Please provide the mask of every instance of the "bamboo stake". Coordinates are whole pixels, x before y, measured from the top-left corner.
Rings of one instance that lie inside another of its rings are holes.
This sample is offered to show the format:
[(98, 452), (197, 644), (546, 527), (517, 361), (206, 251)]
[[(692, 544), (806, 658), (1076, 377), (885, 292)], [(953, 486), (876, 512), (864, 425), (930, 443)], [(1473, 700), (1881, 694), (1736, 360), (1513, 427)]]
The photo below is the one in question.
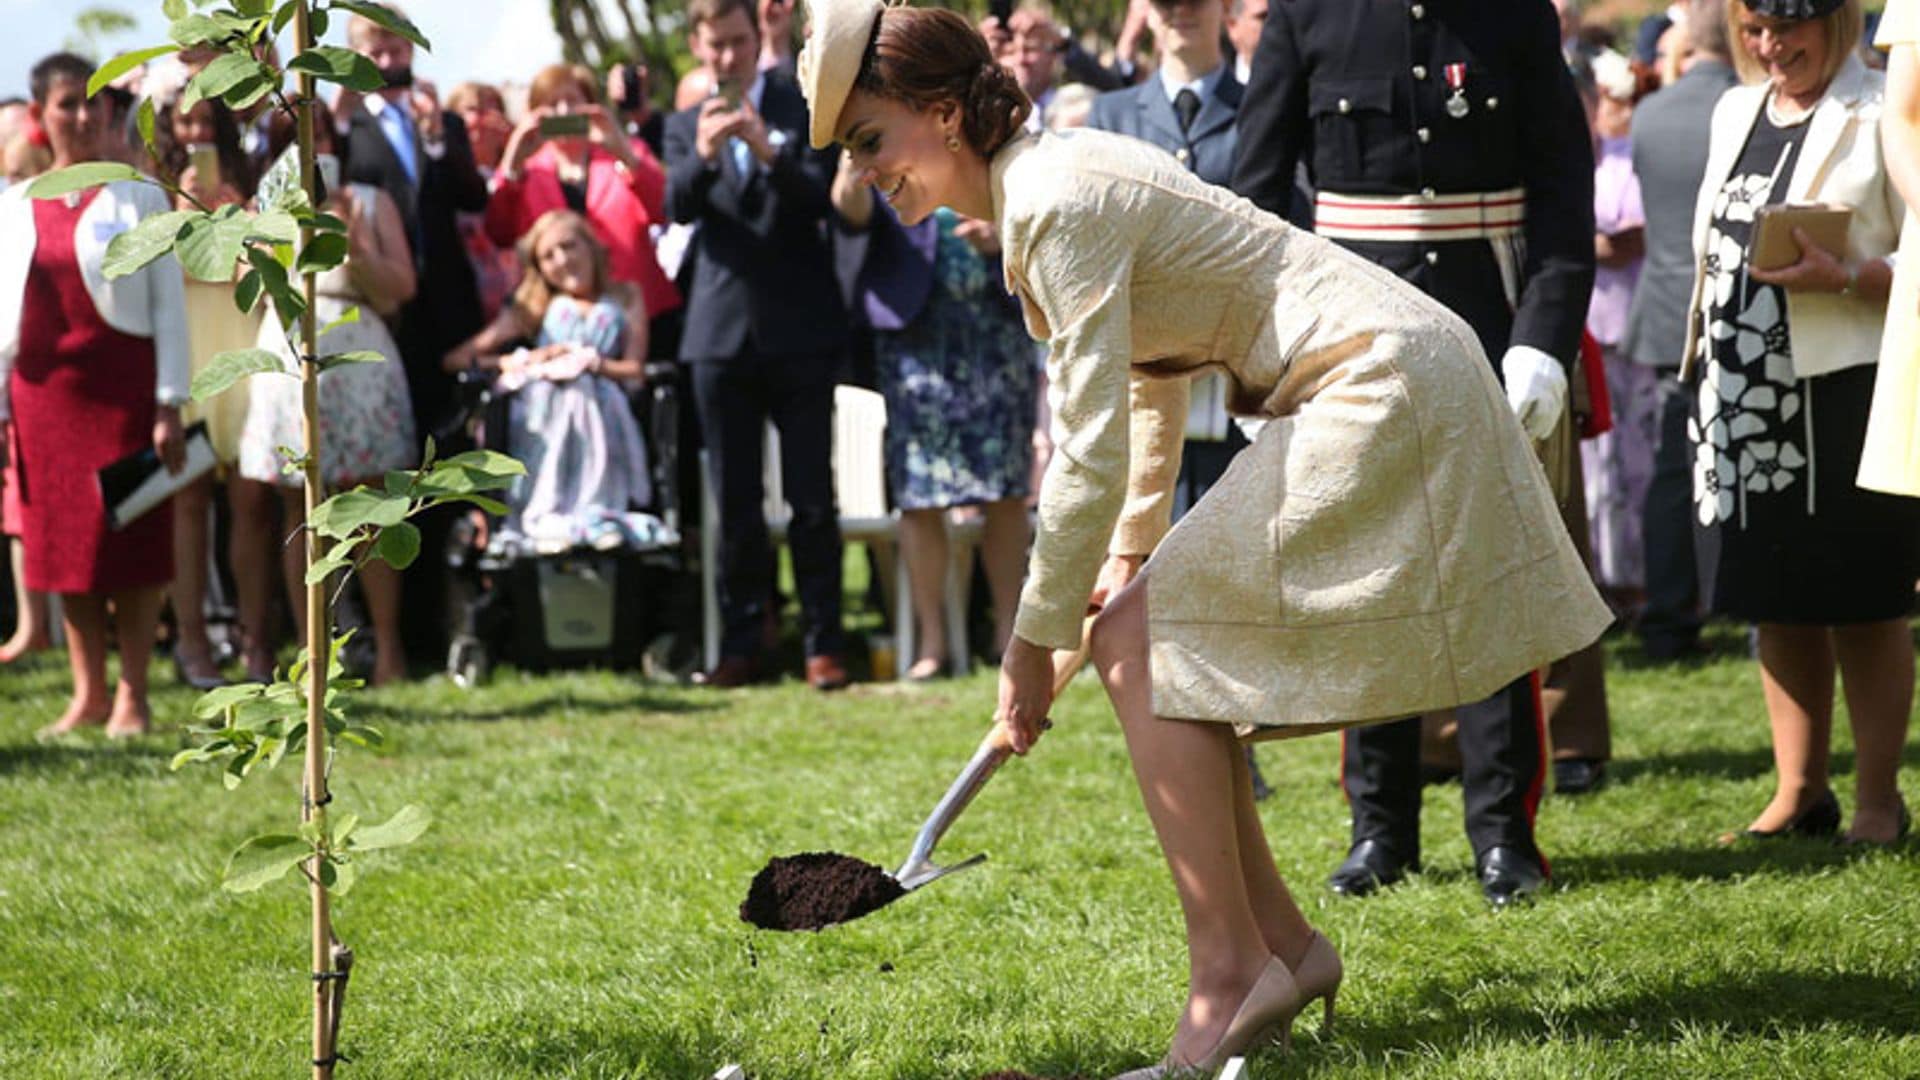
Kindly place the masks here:
[[(305, 637), (308, 661), (307, 715), (303, 820), (312, 823), (322, 837), (327, 836), (327, 736), (324, 706), (331, 654), (325, 581), (307, 584)], [(326, 553), (327, 541), (310, 526), (325, 495), (321, 466), (318, 383), (315, 273), (303, 274), (302, 287), (306, 305), (301, 317), (301, 377), (305, 455), (304, 472), (306, 566), (314, 566)], [(311, 903), (311, 962), (313, 1003), (312, 1080), (332, 1080), (336, 1045), (332, 1009), (335, 998), (329, 894), (321, 878), (323, 859), (317, 854), (308, 863)], [(314, 192), (314, 114), (315, 80), (302, 71), (296, 80), (300, 180), (303, 190)], [(314, 45), (307, 0), (295, 3), (293, 23), (295, 56), (305, 52)], [(313, 228), (303, 225), (300, 235), (302, 251), (313, 241)]]

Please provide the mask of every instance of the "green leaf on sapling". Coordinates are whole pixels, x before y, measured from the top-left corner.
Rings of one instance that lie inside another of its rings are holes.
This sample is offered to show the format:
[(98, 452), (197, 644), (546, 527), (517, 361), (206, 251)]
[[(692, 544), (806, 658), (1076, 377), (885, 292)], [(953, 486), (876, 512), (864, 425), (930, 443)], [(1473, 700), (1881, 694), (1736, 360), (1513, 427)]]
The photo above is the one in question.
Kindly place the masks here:
[(350, 365), (384, 363), (387, 358), (379, 352), (370, 350), (355, 350), (353, 351), (327, 354), (318, 358), (319, 369), (323, 372), (338, 367)]
[(323, 273), (344, 263), (348, 253), (348, 240), (344, 235), (332, 232), (320, 232), (315, 234), (307, 244), (301, 248), (295, 268), (295, 273)]
[(254, 309), (262, 294), (264, 286), (260, 272), (255, 268), (250, 268), (241, 276), (236, 285), (234, 295), (235, 304), (240, 312), (250, 314)]
[(300, 226), (294, 214), (284, 209), (270, 209), (257, 214), (254, 218), (248, 236), (248, 240), (260, 240), (275, 244), (291, 244), (297, 241)]
[(322, 557), (309, 566), (304, 579), (307, 586), (322, 583), (334, 573), (346, 569), (352, 565), (354, 558), (351, 545), (341, 544), (332, 548)]
[(191, 384), (191, 393), (194, 401), (206, 401), (224, 392), (237, 382), (251, 375), (266, 373), (286, 373), (281, 358), (275, 353), (256, 348), (223, 352), (218, 354), (199, 372), (194, 375)]
[(316, 507), (310, 519), (310, 525), (322, 535), (336, 540), (343, 539), (352, 531), (363, 526), (382, 528), (404, 521), (409, 508), (407, 500), (367, 488), (363, 485), (333, 496)]
[(57, 197), (102, 184), (112, 182), (144, 179), (143, 175), (131, 166), (116, 162), (87, 162), (45, 173), (31, 181), (27, 190), (28, 198), (45, 199)]
[(382, 27), (408, 40), (421, 49), (431, 50), (429, 42), (417, 27), (403, 14), (387, 5), (366, 0), (331, 0), (330, 7), (349, 11), (362, 16)]
[(108, 243), (102, 265), (104, 275), (109, 279), (115, 279), (135, 272), (172, 251), (177, 240), (190, 220), (204, 218), (204, 214), (189, 210), (175, 210), (145, 217), (129, 229), (113, 236)]
[(349, 893), (358, 879), (358, 870), (354, 863), (345, 859), (336, 858), (329, 863), (334, 869), (334, 879), (328, 886), (335, 897), (343, 897)]
[(252, 84), (272, 80), (272, 70), (249, 54), (237, 52), (225, 52), (217, 56), (195, 75), (180, 98), (180, 108), (189, 110), (201, 99), (225, 99), (229, 93), (251, 87)]
[(347, 840), (352, 835), (360, 820), (357, 814), (346, 812), (334, 816), (330, 819), (332, 847), (336, 850), (344, 850), (347, 846)]
[(117, 55), (100, 66), (88, 80), (86, 91), (88, 97), (92, 97), (119, 77), (151, 60), (178, 52), (178, 45), (168, 44), (139, 49)]
[(150, 157), (155, 159), (159, 158), (155, 137), (156, 114), (152, 97), (142, 97), (136, 111), (136, 129), (140, 137), (142, 145)]
[(172, 19), (169, 29), (169, 36), (178, 46), (187, 47), (204, 43), (220, 41), (233, 33), (231, 29), (207, 15), (197, 14), (186, 14)]
[(384, 736), (379, 729), (363, 725), (350, 725), (340, 732), (340, 739), (367, 748), (376, 749), (385, 744)]
[(292, 58), (287, 65), (287, 71), (305, 74), (363, 92), (379, 90), (385, 86), (385, 80), (378, 68), (371, 60), (362, 54), (343, 47), (322, 45), (313, 47)]
[(223, 875), (222, 889), (237, 893), (254, 891), (282, 878), (313, 854), (312, 847), (295, 834), (268, 834), (250, 838), (231, 855)]
[(361, 319), (361, 308), (357, 305), (353, 305), (346, 308), (343, 313), (323, 326), (319, 332), (319, 336), (323, 338), (332, 331), (347, 325), (358, 323)]
[(214, 688), (202, 694), (193, 705), (193, 715), (198, 718), (207, 719), (223, 715), (228, 708), (263, 695), (267, 688), (263, 683), (241, 683)]
[(385, 823), (361, 827), (355, 834), (348, 848), (354, 851), (371, 851), (403, 846), (413, 843), (432, 823), (432, 814), (416, 804), (407, 804)]
[(409, 567), (418, 556), (421, 548), (421, 537), (418, 527), (404, 521), (382, 529), (377, 540), (375, 550), (378, 556), (396, 570), (403, 570)]
[(186, 221), (176, 241), (175, 250), (183, 270), (196, 279), (214, 284), (226, 284), (232, 281), (237, 263), (242, 259), (247, 237), (252, 227), (252, 216), (238, 206), (228, 205), (204, 215), (198, 215)]

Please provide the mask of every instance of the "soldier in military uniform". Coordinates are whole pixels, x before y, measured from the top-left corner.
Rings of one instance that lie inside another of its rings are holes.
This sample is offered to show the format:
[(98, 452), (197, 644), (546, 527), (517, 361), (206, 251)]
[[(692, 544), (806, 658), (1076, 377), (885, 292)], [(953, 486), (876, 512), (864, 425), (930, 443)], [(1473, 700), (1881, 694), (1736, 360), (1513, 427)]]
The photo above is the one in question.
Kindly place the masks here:
[[(1405, 278), (1459, 314), (1475, 331), (1528, 435), (1565, 459), (1568, 368), (1576, 357), (1593, 275), (1593, 155), (1582, 107), (1560, 53), (1559, 23), (1550, 0), (1274, 0), (1252, 64), (1252, 79), (1242, 105), (1233, 186), (1268, 211), (1286, 211), (1297, 162), (1305, 162), (1316, 191), (1316, 231)], [(1547, 865), (1534, 840), (1532, 815), (1541, 789), (1544, 739), (1536, 680), (1520, 678), (1487, 700), (1457, 709), (1468, 830), (1483, 891), (1496, 907), (1527, 897), (1544, 883)], [(1342, 778), (1353, 812), (1353, 848), (1329, 881), (1335, 892), (1360, 896), (1398, 880), (1419, 863), (1420, 720), (1416, 717), (1347, 732)], [(1501, 543), (1489, 536), (1456, 538), (1460, 543)]]

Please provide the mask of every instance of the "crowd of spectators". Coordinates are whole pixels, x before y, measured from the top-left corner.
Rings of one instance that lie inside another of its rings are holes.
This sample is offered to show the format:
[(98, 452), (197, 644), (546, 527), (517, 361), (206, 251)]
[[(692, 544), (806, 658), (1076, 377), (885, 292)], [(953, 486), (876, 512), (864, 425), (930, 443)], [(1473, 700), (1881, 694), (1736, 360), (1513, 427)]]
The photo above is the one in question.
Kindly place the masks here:
[[(673, 109), (656, 110), (647, 68), (550, 66), (531, 74), (524, 96), (472, 81), (438, 94), (402, 38), (356, 17), (349, 42), (381, 70), (387, 89), (338, 95), (317, 127), (327, 204), (350, 225), (348, 262), (319, 283), (321, 321), (359, 305), (361, 320), (332, 328), (322, 350), (373, 349), (391, 362), (331, 370), (321, 383), (328, 484), (351, 485), (416, 462), (423, 437), (457, 438), (456, 374), (469, 371), (559, 388), (588, 379), (587, 408), (614, 412), (654, 361), (680, 367), (719, 511), (720, 663), (697, 679), (724, 687), (770, 678), (781, 603), (762, 503), (767, 425), (776, 429), (809, 682), (827, 690), (850, 681), (829, 432), (835, 383), (858, 379), (887, 399), (886, 473), (911, 586), (919, 654), (900, 659), (916, 680), (945, 670), (947, 528), (963, 515), (979, 519), (994, 655), (1010, 634), (1036, 488), (1050, 451), (1043, 356), (1003, 285), (993, 224), (943, 212), (907, 228), (829, 152), (811, 151), (793, 68), (798, 37), (791, 0), (691, 0), (686, 9), (692, 68), (658, 85)], [(1912, 692), (1918, 503), (1855, 484), (1879, 447), (1907, 451), (1909, 366), (1876, 384), (1887, 316), (1916, 306), (1896, 280), (1905, 177), (1920, 170), (1881, 154), (1909, 131), (1915, 75), (1869, 45), (1859, 0), (1677, 2), (1624, 35), (1583, 20), (1578, 0), (1559, 0), (1563, 58), (1585, 103), (1593, 150), (1594, 279), (1574, 400), (1583, 417), (1583, 524), (1596, 580), (1653, 659), (1700, 655), (1702, 623), (1714, 614), (1752, 623), (1779, 768), (1779, 791), (1753, 830), (1820, 830), (1839, 818), (1824, 776), (1835, 672), (1847, 691), (1863, 777), (1857, 830), (1880, 839), (1905, 819), (1892, 781)], [(262, 378), (206, 407), (185, 402), (186, 372), (222, 350), (253, 345), (288, 351), (277, 323), (234, 311), (226, 285), (187, 280), (168, 261), (122, 283), (100, 284), (103, 238), (160, 205), (154, 188), (113, 185), (72, 200), (7, 203), (0, 254), (26, 289), (5, 299), (6, 504), (16, 616), (0, 664), (51, 644), (56, 593), (76, 673), (73, 706), (54, 725), (144, 729), (145, 652), (167, 588), (172, 658), (186, 682), (217, 686), (234, 660), (253, 678), (269, 674), (279, 647), (275, 573), (295, 614), (304, 596), (286, 537), (302, 512), (284, 465), (300, 439), (291, 381)], [(980, 32), (1035, 106), (1029, 129), (1093, 126), (1159, 143), (1208, 182), (1230, 184), (1268, 0), (1135, 0), (1111, 45), (1065, 29), (1037, 5), (982, 20)], [(201, 205), (246, 204), (287, 178), (285, 115), (180, 99), (187, 78), (211, 57), (190, 52), (149, 65), (143, 84), (158, 106), (154, 161), (138, 147), (125, 90), (86, 100), (87, 62), (59, 53), (34, 68), (32, 100), (0, 103), (0, 164), (10, 185), (74, 161), (117, 158), (170, 178)], [(223, 468), (123, 532), (107, 532), (82, 481), (104, 463), (149, 443), (176, 455), (182, 426), (203, 419)], [(370, 565), (360, 578), (378, 683), (437, 659), (443, 610), (432, 559), (405, 576)], [(1247, 442), (1228, 414), (1231, 388), (1216, 376), (1195, 385), (1176, 515), (1194, 502)], [(1797, 262), (1748, 268), (1765, 205), (1821, 201), (1852, 210), (1843, 251), (1796, 233)], [(644, 474), (581, 499), (611, 519), (646, 502)], [(237, 634), (216, 643), (206, 616), (223, 575), (237, 588)], [(117, 692), (103, 681), (108, 613), (124, 658)], [(1311, 225), (1313, 174), (1303, 163), (1289, 218)], [(1902, 461), (1872, 486), (1914, 494)], [(627, 446), (631, 415), (594, 430)], [(1887, 356), (1914, 345), (1905, 329), (1884, 339)], [(1783, 75), (1783, 49), (1807, 54)]]

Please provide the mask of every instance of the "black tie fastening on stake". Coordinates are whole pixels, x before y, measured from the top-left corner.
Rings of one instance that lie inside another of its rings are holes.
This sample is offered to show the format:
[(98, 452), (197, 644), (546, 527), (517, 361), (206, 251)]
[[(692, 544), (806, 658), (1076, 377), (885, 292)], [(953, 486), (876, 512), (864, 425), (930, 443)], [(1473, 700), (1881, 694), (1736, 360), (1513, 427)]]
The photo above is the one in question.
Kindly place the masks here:
[(320, 358), (312, 353), (303, 353), (300, 359), (303, 364), (308, 365), (318, 365)]
[(315, 972), (310, 973), (312, 981), (317, 983), (335, 980), (343, 981), (348, 978), (348, 971), (335, 970), (337, 971)]

